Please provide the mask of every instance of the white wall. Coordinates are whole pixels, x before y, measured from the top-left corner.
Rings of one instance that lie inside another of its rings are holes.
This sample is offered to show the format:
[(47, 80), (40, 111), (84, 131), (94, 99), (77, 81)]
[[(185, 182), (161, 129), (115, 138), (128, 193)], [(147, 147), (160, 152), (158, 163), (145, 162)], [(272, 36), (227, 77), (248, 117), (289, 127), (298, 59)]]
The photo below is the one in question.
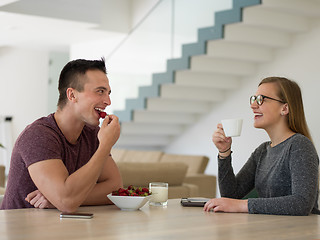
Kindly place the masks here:
[(56, 111), (59, 97), (59, 91), (58, 89), (60, 73), (63, 68), (69, 60), (69, 54), (64, 52), (50, 52), (49, 57), (48, 81), (48, 105), (47, 109), (48, 113), (51, 113)]
[(233, 93), (228, 97), (228, 101), (223, 102), (214, 108), (209, 114), (190, 129), (187, 130), (184, 135), (175, 140), (165, 151), (170, 153), (185, 154), (202, 154), (207, 155), (210, 159), (206, 173), (210, 174), (217, 175), (217, 160), (216, 162), (217, 151), (211, 140), (211, 136), (220, 120), (226, 118), (241, 117), (244, 119), (242, 135), (233, 139), (233, 143), (232, 147), (233, 153), (233, 164), (235, 172), (238, 172), (253, 150), (262, 142), (269, 139), (266, 133), (262, 130), (253, 128), (253, 115), (249, 105), (249, 96), (254, 94), (261, 79), (268, 76), (284, 76), (296, 81), (301, 87), (304, 101), (305, 113), (314, 142), (318, 152), (320, 152), (320, 130), (319, 125), (320, 115), (319, 110), (320, 78), (320, 68), (319, 62), (320, 50), (319, 46), (320, 38), (320, 24), (315, 24), (313, 30), (307, 34), (303, 34), (293, 39), (291, 46), (275, 53), (274, 61), (268, 64), (261, 65), (258, 70), (256, 75), (244, 80), (242, 88), (238, 91)]
[(0, 53), (0, 116), (12, 116), (12, 137), (13, 143), (19, 134), (27, 125), (39, 117), (47, 114), (47, 101), (48, 95), (47, 91), (48, 73), (48, 54), (45, 52), (35, 50), (15, 48), (1, 48)]
[(131, 27), (132, 27), (136, 26), (153, 7), (157, 4), (159, 0), (135, 0), (131, 2), (132, 13), (131, 14)]

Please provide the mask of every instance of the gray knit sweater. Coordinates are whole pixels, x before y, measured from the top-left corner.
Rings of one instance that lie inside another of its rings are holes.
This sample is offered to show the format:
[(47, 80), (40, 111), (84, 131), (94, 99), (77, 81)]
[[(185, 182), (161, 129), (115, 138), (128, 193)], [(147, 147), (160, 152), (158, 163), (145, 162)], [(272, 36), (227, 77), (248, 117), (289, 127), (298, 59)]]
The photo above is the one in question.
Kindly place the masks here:
[(311, 213), (319, 214), (318, 206), (317, 202), (318, 198), (318, 176), (319, 158), (312, 142), (307, 138), (300, 134), (296, 134), (274, 147), (270, 147), (270, 142), (266, 142), (260, 145), (252, 154), (243, 167), (235, 177), (231, 163), (231, 156), (225, 159), (218, 159), (219, 174), (219, 184), (221, 196), (225, 197), (241, 199), (250, 192), (254, 187), (257, 191), (259, 198), (254, 198), (248, 199), (248, 205), (249, 213), (284, 215), (307, 215)]

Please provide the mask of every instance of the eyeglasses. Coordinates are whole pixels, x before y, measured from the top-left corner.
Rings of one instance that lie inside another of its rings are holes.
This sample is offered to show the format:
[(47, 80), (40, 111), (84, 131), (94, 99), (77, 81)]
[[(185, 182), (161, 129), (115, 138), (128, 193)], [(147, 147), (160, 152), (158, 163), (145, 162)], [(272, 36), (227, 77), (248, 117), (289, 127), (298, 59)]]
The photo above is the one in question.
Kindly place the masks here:
[(281, 100), (275, 99), (264, 95), (260, 95), (256, 96), (254, 95), (250, 97), (250, 105), (252, 105), (256, 100), (258, 105), (262, 105), (264, 101), (265, 98), (280, 102), (281, 103), (287, 103)]

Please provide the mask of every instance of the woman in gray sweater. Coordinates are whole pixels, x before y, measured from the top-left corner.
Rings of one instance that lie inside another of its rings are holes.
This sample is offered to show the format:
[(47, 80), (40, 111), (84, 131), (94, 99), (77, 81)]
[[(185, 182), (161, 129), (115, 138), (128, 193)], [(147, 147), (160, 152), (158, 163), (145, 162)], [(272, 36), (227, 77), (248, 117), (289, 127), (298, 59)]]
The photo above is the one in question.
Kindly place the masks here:
[[(262, 80), (255, 95), (250, 97), (250, 104), (254, 114), (254, 127), (264, 129), (270, 137), (270, 141), (261, 144), (252, 154), (238, 174), (234, 174), (231, 163), (231, 138), (225, 136), (222, 125), (218, 124), (217, 128), (213, 135), (213, 142), (218, 149), (219, 186), (222, 198), (211, 199), (204, 206), (205, 211), (241, 212), (264, 214), (291, 215), (307, 215), (311, 213), (319, 214), (318, 205), (318, 175), (319, 159), (308, 129), (305, 117), (300, 88), (294, 81), (278, 77), (270, 77)], [(258, 192), (258, 198), (241, 199), (254, 189)]]

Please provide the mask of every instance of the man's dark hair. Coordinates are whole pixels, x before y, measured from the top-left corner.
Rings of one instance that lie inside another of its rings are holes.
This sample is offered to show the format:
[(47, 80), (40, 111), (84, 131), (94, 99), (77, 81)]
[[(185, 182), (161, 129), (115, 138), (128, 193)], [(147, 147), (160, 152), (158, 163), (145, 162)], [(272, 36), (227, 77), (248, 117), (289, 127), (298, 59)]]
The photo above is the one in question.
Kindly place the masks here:
[(60, 73), (58, 91), (59, 89), (59, 94), (58, 107), (63, 108), (67, 102), (67, 98), (66, 91), (70, 87), (75, 89), (80, 92), (83, 91), (85, 82), (84, 78), (81, 76), (85, 75), (88, 70), (100, 70), (106, 74), (105, 60), (102, 57), (101, 60), (91, 60), (79, 59), (68, 62), (64, 67)]

